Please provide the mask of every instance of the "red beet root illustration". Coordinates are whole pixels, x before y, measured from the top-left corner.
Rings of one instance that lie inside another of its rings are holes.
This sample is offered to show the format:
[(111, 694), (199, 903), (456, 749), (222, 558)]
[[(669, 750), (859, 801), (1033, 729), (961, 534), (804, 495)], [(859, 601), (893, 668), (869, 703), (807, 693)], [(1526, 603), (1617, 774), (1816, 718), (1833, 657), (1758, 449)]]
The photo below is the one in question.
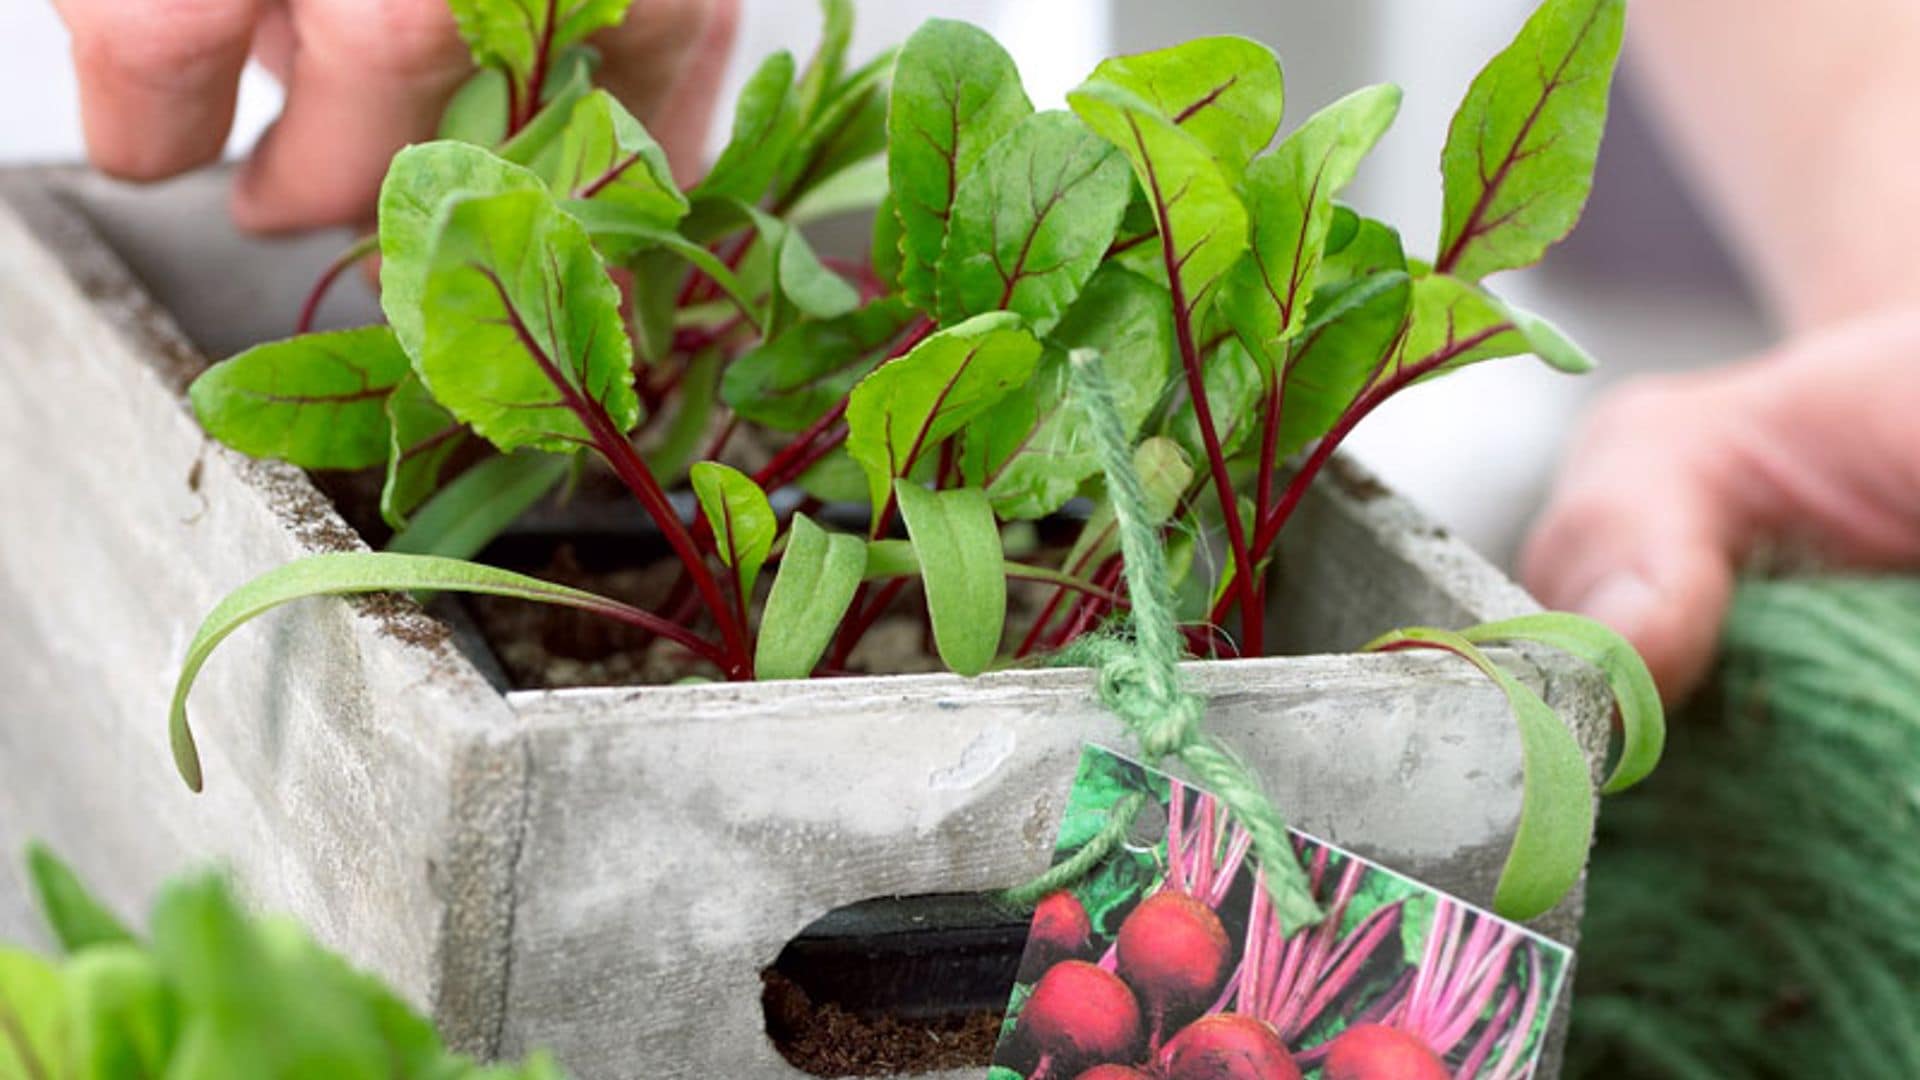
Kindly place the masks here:
[(1129, 1066), (1113, 1064), (1100, 1065), (1080, 1074), (1074, 1080), (1153, 1080), (1149, 1074)]
[(1030, 978), (1062, 960), (1081, 957), (1088, 951), (1092, 929), (1090, 920), (1081, 902), (1070, 892), (1062, 891), (1051, 894), (1040, 900), (1035, 910), (1022, 967), (1023, 978)]
[(1418, 1037), (1394, 1028), (1376, 1024), (1362, 1024), (1349, 1028), (1334, 1040), (1327, 1055), (1324, 1073), (1326, 1080), (1449, 1080), (1449, 1073), (1435, 1054)]
[(1018, 1034), (1038, 1055), (1038, 1061), (1028, 1080), (1058, 1080), (1077, 1075), (1074, 1071), (1096, 1063), (1133, 1059), (1140, 1043), (1141, 1017), (1135, 995), (1119, 978), (1095, 965), (1071, 959), (1055, 965), (1039, 980), (1023, 1009), (1018, 1024)]
[(1300, 1080), (1302, 1074), (1271, 1025), (1244, 1014), (1224, 1013), (1205, 1016), (1184, 1028), (1167, 1043), (1154, 1060), (1158, 1075), (1166, 1080)]
[(1227, 933), (1212, 908), (1179, 892), (1160, 892), (1142, 901), (1122, 924), (1116, 940), (1118, 970), (1147, 1010), (1150, 1026), (1149, 1049), (1158, 1049), (1171, 1016), (1191, 1015), (1205, 1009), (1218, 992), (1227, 971), (1231, 948)]

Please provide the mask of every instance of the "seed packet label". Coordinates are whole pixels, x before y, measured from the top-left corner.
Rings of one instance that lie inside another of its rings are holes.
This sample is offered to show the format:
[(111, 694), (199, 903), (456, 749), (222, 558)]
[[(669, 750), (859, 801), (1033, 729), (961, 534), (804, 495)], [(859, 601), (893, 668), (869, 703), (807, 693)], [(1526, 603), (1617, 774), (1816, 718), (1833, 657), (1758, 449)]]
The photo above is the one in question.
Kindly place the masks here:
[(988, 1080), (1515, 1080), (1533, 1075), (1572, 954), (1563, 945), (1296, 829), (1293, 843), (1326, 918), (1318, 926), (1282, 933), (1245, 833), (1212, 795), (1109, 751), (1090, 746), (1083, 755), (1057, 843), (1056, 863), (1071, 857), (1103, 829), (1115, 804), (1136, 791), (1148, 796), (1128, 839), (1066, 891), (1044, 898), (1037, 907)]

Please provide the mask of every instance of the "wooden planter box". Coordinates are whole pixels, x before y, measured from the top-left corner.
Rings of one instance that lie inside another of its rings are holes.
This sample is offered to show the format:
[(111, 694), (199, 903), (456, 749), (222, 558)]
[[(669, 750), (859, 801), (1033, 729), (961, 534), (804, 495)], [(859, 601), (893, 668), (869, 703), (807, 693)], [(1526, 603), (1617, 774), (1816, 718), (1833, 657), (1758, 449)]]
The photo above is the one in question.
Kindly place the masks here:
[[(170, 681), (199, 616), (242, 579), (299, 556), (361, 543), (297, 469), (248, 460), (207, 440), (182, 396), (209, 351), (283, 334), (314, 267), (338, 246), (245, 241), (226, 226), (217, 176), (134, 194), (76, 173), (0, 174), (0, 733), (0, 938), (34, 934), (15, 855), (30, 836), (51, 842), (122, 911), (137, 912), (164, 877), (214, 859), (231, 866), (253, 899), (304, 918), (318, 934), (434, 1012), (453, 1044), (481, 1055), (548, 1046), (581, 1078), (796, 1078), (764, 1034), (760, 973), (800, 930), (827, 912), (870, 897), (990, 891), (1044, 867), (1081, 742), (1128, 743), (1079, 671), (545, 692), (501, 692), (440, 625), (403, 600), (309, 601), (244, 630), (213, 659), (194, 696), (208, 791), (190, 796), (169, 763), (164, 718)], [(1293, 658), (1191, 665), (1193, 683), (1213, 697), (1208, 724), (1255, 765), (1297, 825), (1484, 904), (1518, 815), (1521, 765), (1504, 698), (1465, 665), (1436, 655), (1337, 656), (1382, 629), (1409, 622), (1455, 625), (1533, 610), (1532, 602), (1491, 567), (1355, 468), (1333, 469), (1288, 534), (1281, 645)], [(1573, 725), (1598, 769), (1608, 723), (1603, 685), (1583, 668), (1544, 654), (1518, 665)], [(1538, 923), (1546, 934), (1571, 942), (1577, 927), (1577, 897)]]

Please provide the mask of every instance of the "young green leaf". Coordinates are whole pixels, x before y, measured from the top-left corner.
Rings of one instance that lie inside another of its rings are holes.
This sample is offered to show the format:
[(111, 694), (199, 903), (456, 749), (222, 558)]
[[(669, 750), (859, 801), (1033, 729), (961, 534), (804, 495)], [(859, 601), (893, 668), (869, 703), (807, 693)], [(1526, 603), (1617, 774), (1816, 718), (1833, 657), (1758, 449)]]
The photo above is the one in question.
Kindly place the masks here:
[(1181, 126), (1218, 159), (1230, 176), (1237, 176), (1271, 141), (1278, 128), (1284, 106), (1284, 85), (1279, 61), (1267, 46), (1243, 37), (1219, 36), (1194, 39), (1171, 48), (1103, 61), (1088, 80), (1121, 87), (1149, 103), (1162, 117)]
[(564, 454), (594, 440), (600, 418), (622, 435), (638, 421), (639, 407), (632, 384), (631, 349), (620, 313), (620, 296), (580, 224), (564, 214), (544, 192), (514, 192), (454, 202), (444, 213), (433, 251), (425, 296), (428, 320), (418, 369), (439, 402), (504, 451), (527, 446)]
[(425, 313), (425, 294), (428, 265), (442, 205), (455, 195), (478, 196), (515, 191), (544, 191), (544, 182), (534, 172), (506, 161), (484, 149), (458, 141), (438, 141), (405, 148), (391, 161), (378, 200), (380, 255), (380, 296), (382, 308), (401, 346), (418, 365)]
[(462, 36), (466, 40), (477, 67), (502, 67), (524, 84), (551, 59), (597, 30), (620, 23), (633, 0), (447, 0)]
[(790, 527), (787, 544), (763, 611), (755, 657), (755, 675), (759, 680), (808, 678), (828, 647), (862, 580), (867, 557), (865, 544), (855, 536), (826, 532), (803, 514), (796, 514)]
[(541, 107), (518, 131), (498, 146), (497, 152), (503, 159), (528, 168), (550, 183), (562, 172), (564, 139), (577, 105), (592, 92), (597, 55), (584, 46), (577, 46), (561, 56), (548, 76)]
[(730, 141), (694, 192), (697, 198), (730, 199), (756, 204), (763, 195), (799, 134), (802, 118), (794, 87), (795, 61), (788, 51), (771, 54), (747, 80), (736, 107)]
[(32, 842), (27, 849), (28, 871), (39, 907), (60, 948), (68, 954), (103, 944), (133, 942), (133, 934), (95, 898), (70, 868), (41, 843)]
[(873, 507), (887, 504), (896, 479), (908, 475), (916, 461), (1031, 376), (1042, 348), (1012, 313), (992, 313), (976, 317), (926, 339), (905, 356), (872, 372), (853, 389), (849, 397), (847, 450), (867, 473)]
[(1315, 290), (1390, 271), (1408, 273), (1408, 263), (1399, 234), (1391, 227), (1375, 219), (1355, 217), (1352, 236), (1335, 251), (1332, 244), (1320, 263), (1315, 279)]
[[(1155, 436), (1141, 441), (1134, 453), (1134, 468), (1141, 480), (1148, 520), (1156, 526), (1170, 520), (1195, 477), (1195, 471), (1186, 453), (1171, 439)], [(1117, 526), (1111, 501), (1102, 497), (1097, 503), (1063, 565), (1069, 573), (1084, 575), (1119, 549)]]
[(1247, 170), (1241, 187), (1251, 222), (1250, 249), (1231, 270), (1221, 289), (1221, 307), (1244, 343), (1273, 368), (1284, 362), (1284, 343), (1304, 325), (1307, 305), (1334, 219), (1333, 197), (1352, 180), (1362, 159), (1388, 128), (1397, 112), (1401, 94), (1397, 87), (1383, 85), (1360, 90), (1328, 106)]
[(828, 93), (839, 81), (854, 32), (855, 12), (853, 0), (819, 0), (822, 11), (822, 29), (819, 42), (800, 78), (798, 90), (798, 102), (802, 115), (811, 118), (822, 104)]
[(996, 520), (986, 497), (977, 489), (930, 491), (904, 479), (896, 485), (895, 494), (917, 557), (938, 653), (950, 669), (963, 675), (977, 675), (993, 664), (1004, 629), (1007, 597), (1004, 554)]
[(506, 137), (509, 106), (509, 90), (505, 72), (497, 68), (483, 68), (474, 72), (456, 92), (443, 111), (435, 135), (436, 139), (457, 140), (488, 148), (495, 147)]
[(869, 156), (853, 162), (828, 176), (796, 200), (786, 218), (788, 224), (795, 227), (854, 211), (873, 211), (886, 199), (889, 189), (885, 157)]
[(129, 939), (92, 946), (70, 959), (63, 973), (77, 1068), (72, 1075), (103, 1078), (164, 1076), (177, 1046), (181, 1025), (175, 994), (151, 956)]
[(1436, 270), (1472, 282), (1496, 271), (1531, 265), (1574, 227), (1587, 201), (1606, 117), (1609, 88), (1623, 34), (1625, 0), (1545, 0), (1512, 42), (1477, 75), (1453, 120), (1442, 160), (1445, 198)]
[(1099, 467), (1087, 436), (1083, 411), (1069, 407), (1067, 353), (1075, 349), (1096, 349), (1111, 380), (1115, 403), (1130, 436), (1146, 420), (1164, 389), (1173, 352), (1170, 301), (1165, 288), (1115, 265), (1097, 271), (1056, 329), (1033, 377), (967, 426), (960, 463), (968, 484), (984, 488), (1002, 519), (1035, 519), (1057, 511)]
[(719, 559), (733, 569), (741, 596), (750, 596), (759, 573), (770, 552), (778, 530), (778, 522), (766, 495), (751, 478), (727, 465), (703, 460), (692, 465), (690, 475), (691, 485), (713, 532)]
[(438, 488), (441, 472), (450, 457), (467, 442), (468, 430), (434, 399), (411, 369), (386, 399), (389, 445), (381, 501), (382, 518), (395, 530), (405, 529), (408, 516)]
[(312, 334), (257, 346), (212, 367), (193, 382), (188, 395), (202, 424), (213, 437), (249, 455), (279, 459), (315, 469), (358, 469), (378, 464), (387, 457), (388, 425), (385, 403), (390, 392), (409, 374), (408, 360), (390, 329), (385, 326)]
[(823, 264), (802, 232), (785, 221), (748, 204), (739, 205), (753, 222), (765, 246), (773, 255), (776, 290), (771, 301), (776, 313), (764, 322), (774, 333), (788, 321), (777, 315), (783, 304), (789, 304), (801, 314), (816, 319), (830, 320), (850, 314), (860, 306), (860, 295), (857, 289)]
[[(1257, 407), (1268, 387), (1268, 375), (1260, 363), (1239, 340), (1229, 338), (1216, 349), (1206, 364), (1202, 379), (1222, 454), (1231, 458), (1259, 429), (1260, 413)], [(1162, 433), (1172, 438), (1195, 460), (1207, 460), (1205, 441), (1200, 429), (1198, 415), (1190, 397), (1167, 417)]]
[(1410, 322), (1397, 365), (1402, 369), (1416, 365), (1437, 375), (1489, 359), (1531, 353), (1557, 369), (1571, 373), (1590, 371), (1595, 362), (1551, 323), (1533, 314), (1517, 312), (1476, 285), (1436, 272), (1414, 279)]
[(986, 311), (1008, 310), (1022, 315), (1036, 334), (1045, 334), (1059, 319), (1100, 264), (1115, 235), (1133, 189), (1126, 160), (1070, 113), (1050, 111), (1026, 117), (990, 148), (958, 188), (938, 269), (938, 302), (941, 321), (949, 325)]
[(1090, 128), (1116, 146), (1127, 156), (1152, 208), (1160, 236), (1162, 263), (1168, 273), (1177, 317), (1187, 318), (1200, 309), (1223, 276), (1247, 247), (1247, 215), (1218, 159), (1206, 145), (1133, 93), (1114, 84), (1094, 80), (1070, 93), (1069, 102)]
[(189, 787), (197, 793), (203, 786), (200, 758), (188, 721), (186, 704), (195, 679), (214, 649), (244, 623), (288, 602), (318, 596), (342, 596), (381, 592), (451, 592), (485, 594), (571, 607), (635, 625), (674, 639), (715, 660), (719, 650), (648, 612), (589, 593), (484, 565), (443, 558), (395, 553), (345, 552), (309, 556), (267, 571), (227, 595), (209, 612), (190, 643), (174, 688), (169, 715), (170, 736), (176, 767)]
[(671, 231), (688, 212), (689, 202), (674, 184), (666, 154), (642, 124), (605, 90), (596, 90), (584, 97), (574, 108), (565, 132), (558, 173), (553, 178), (555, 188), (578, 199), (596, 201), (614, 210), (637, 227)]
[(888, 80), (897, 54), (892, 49), (873, 58), (838, 87), (812, 112), (781, 169), (776, 183), (777, 205), (791, 205), (796, 212), (788, 217), (797, 224), (802, 220), (799, 211), (812, 192), (830, 182), (831, 178), (864, 161), (875, 160), (884, 174), (887, 139)]
[(717, 348), (703, 351), (691, 359), (680, 383), (677, 403), (664, 430), (644, 448), (644, 460), (656, 477), (671, 478), (681, 476), (710, 435), (722, 369), (725, 359), (724, 353)]
[(901, 281), (906, 297), (923, 311), (935, 312), (937, 269), (957, 191), (989, 148), (1033, 111), (1013, 60), (989, 34), (967, 23), (935, 18), (924, 23), (904, 44), (896, 64), (888, 118), (888, 157), (893, 196), (903, 232)]
[(876, 208), (869, 248), (869, 256), (873, 277), (888, 291), (897, 291), (901, 286), (905, 242), (901, 220), (893, 194), (890, 189)]
[(1412, 289), (1405, 273), (1388, 270), (1370, 277), (1329, 286), (1314, 298), (1305, 332), (1290, 343), (1283, 373), (1281, 421), (1275, 455), (1285, 459), (1328, 432), (1375, 377), (1406, 322)]
[(1518, 828), (1495, 891), (1494, 908), (1502, 917), (1517, 920), (1531, 919), (1550, 910), (1576, 884), (1590, 848), (1594, 821), (1594, 798), (1586, 760), (1573, 734), (1537, 694), (1486, 656), (1475, 644), (1458, 634), (1428, 627), (1395, 630), (1362, 647), (1365, 652), (1423, 647), (1448, 651), (1478, 667), (1507, 696), (1519, 732), (1523, 764), (1523, 791)]
[(1565, 652), (1599, 669), (1607, 679), (1618, 709), (1623, 737), (1622, 751), (1601, 791), (1607, 795), (1626, 790), (1645, 778), (1658, 764), (1666, 741), (1664, 712), (1658, 690), (1643, 659), (1625, 638), (1599, 622), (1570, 613), (1546, 612), (1475, 625), (1460, 632), (1463, 637), (1477, 644), (1520, 641), (1537, 643)]
[(405, 527), (392, 536), (385, 551), (460, 559), (473, 557), (559, 485), (571, 468), (570, 457), (529, 451), (491, 457), (470, 468), (427, 502)]
[(834, 320), (802, 322), (729, 363), (721, 379), (721, 399), (744, 419), (781, 430), (802, 431), (834, 405), (876, 365), (880, 349), (900, 336), (915, 317), (911, 308), (899, 299), (884, 299)]

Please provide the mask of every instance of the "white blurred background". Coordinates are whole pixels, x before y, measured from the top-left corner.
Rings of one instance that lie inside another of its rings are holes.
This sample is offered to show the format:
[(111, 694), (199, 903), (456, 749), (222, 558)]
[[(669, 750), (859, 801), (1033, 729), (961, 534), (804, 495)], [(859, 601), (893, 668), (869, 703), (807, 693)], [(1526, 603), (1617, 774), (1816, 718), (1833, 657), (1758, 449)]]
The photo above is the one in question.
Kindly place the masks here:
[[(1730, 361), (1765, 342), (1766, 328), (1706, 226), (1666, 167), (1632, 91), (1630, 50), (1592, 206), (1580, 230), (1539, 269), (1497, 278), (1494, 286), (1515, 301), (1552, 317), (1602, 359), (1603, 372), (1575, 380), (1523, 359), (1491, 363), (1412, 391), (1368, 420), (1351, 445), (1391, 483), (1497, 561), (1509, 561), (1549, 479), (1561, 444), (1584, 401), (1607, 382), (1634, 373)], [(1349, 89), (1389, 79), (1406, 88), (1404, 110), (1346, 200), (1400, 227), (1412, 252), (1430, 252), (1440, 216), (1438, 159), (1449, 116), (1475, 71), (1511, 36), (1532, 5), (1524, 0), (968, 0), (863, 0), (856, 50), (869, 55), (934, 13), (968, 18), (992, 30), (1016, 56), (1036, 105), (1053, 107), (1101, 56), (1167, 45), (1201, 34), (1231, 32), (1259, 38), (1276, 48), (1287, 70), (1288, 128)], [(0, 99), (34, 106), (10, 109), (0, 123), (0, 163), (78, 160), (82, 151), (64, 32), (47, 0), (0, 2)], [(815, 0), (745, 0), (744, 34), (733, 63), (735, 85), (757, 58), (782, 46), (804, 56), (817, 34)], [(279, 89), (262, 71), (248, 70), (229, 153), (241, 155), (278, 111)]]

